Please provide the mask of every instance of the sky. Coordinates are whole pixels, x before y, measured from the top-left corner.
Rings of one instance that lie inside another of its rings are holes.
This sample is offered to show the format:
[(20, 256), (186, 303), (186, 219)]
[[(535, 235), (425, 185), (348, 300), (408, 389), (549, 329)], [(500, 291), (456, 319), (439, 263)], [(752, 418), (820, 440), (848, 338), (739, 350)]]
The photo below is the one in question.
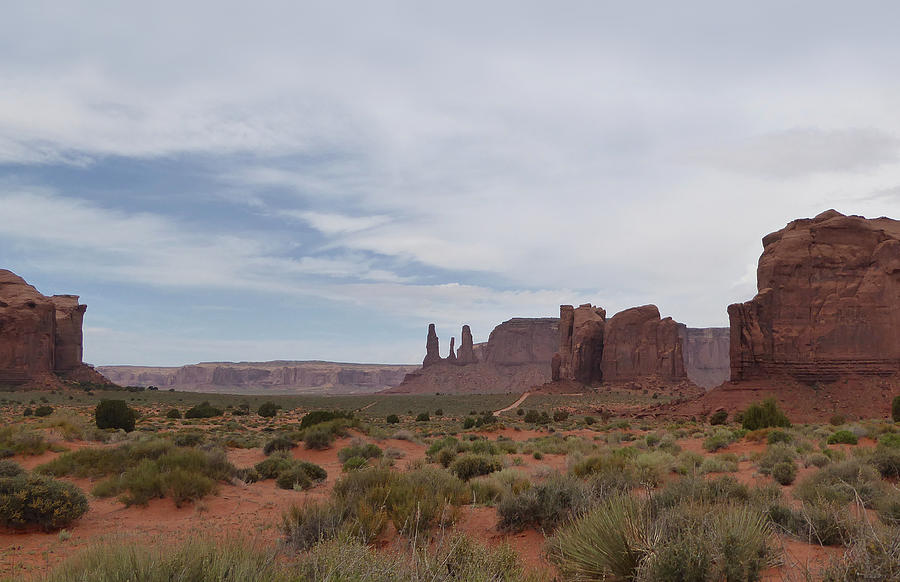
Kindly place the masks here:
[(559, 304), (594, 303), (610, 312), (648, 303), (691, 327), (727, 326), (727, 304), (752, 299), (762, 236), (832, 207), (847, 214), (900, 217), (900, 6), (893, 2), (608, 2), (600, 1), (390, 2), (57, 2), (0, 0), (0, 268), (11, 269), (46, 294), (77, 293), (89, 307), (85, 317), (85, 360), (94, 364), (179, 365), (201, 361), (323, 360), (392, 363), (421, 361), (428, 322), (436, 322), (444, 350), (463, 324), (470, 324), (477, 343), (506, 318), (557, 316)]

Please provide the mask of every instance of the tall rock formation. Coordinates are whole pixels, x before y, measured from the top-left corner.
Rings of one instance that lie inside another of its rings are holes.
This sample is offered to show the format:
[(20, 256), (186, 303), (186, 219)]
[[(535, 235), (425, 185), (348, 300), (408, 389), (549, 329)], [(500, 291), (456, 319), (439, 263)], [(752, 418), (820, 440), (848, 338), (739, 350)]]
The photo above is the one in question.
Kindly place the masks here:
[(461, 333), (461, 344), (457, 352), (457, 363), (461, 365), (466, 365), (475, 363), (478, 361), (475, 355), (474, 350), (473, 337), (469, 325), (463, 325)]
[(54, 373), (76, 380), (103, 383), (109, 382), (82, 362), (82, 324), (86, 306), (79, 304), (77, 295), (44, 296), (20, 277), (7, 270), (0, 270), (0, 384), (20, 384), (28, 382), (40, 382), (47, 385), (57, 381)]
[[(606, 311), (586, 303), (576, 308), (570, 305), (560, 305), (559, 335), (558, 350), (559, 358), (558, 373), (552, 373), (560, 379), (572, 380), (589, 385), (603, 380), (603, 373), (601, 363), (604, 346), (604, 331), (606, 320)], [(551, 366), (556, 367), (555, 363), (551, 354)]]
[(886, 218), (869, 219), (859, 216), (847, 216), (830, 209), (814, 218), (791, 221), (786, 227), (763, 238), (763, 252), (757, 265), (758, 293), (751, 301), (729, 306), (731, 379), (735, 381), (784, 375), (806, 382), (831, 382), (844, 375), (891, 375), (900, 371), (900, 222)]
[(435, 329), (435, 324), (431, 324), (429, 324), (426, 342), (426, 355), (422, 363), (423, 368), (426, 368), (444, 360), (440, 357), (439, 339)]
[(446, 359), (447, 362), (453, 364), (457, 364), (457, 358), (455, 348), (455, 337), (451, 337), (449, 351), (449, 353)]
[(682, 339), (682, 348), (685, 370), (689, 379), (697, 385), (707, 389), (717, 386), (728, 380), (730, 376), (730, 328), (689, 328), (679, 324), (679, 334)]
[(647, 376), (655, 376), (667, 381), (679, 381), (687, 378), (685, 370), (679, 326), (671, 317), (661, 319), (658, 308), (654, 305), (646, 305), (625, 310), (617, 314), (606, 322), (604, 342), (602, 352), (602, 378), (607, 381), (631, 380)]

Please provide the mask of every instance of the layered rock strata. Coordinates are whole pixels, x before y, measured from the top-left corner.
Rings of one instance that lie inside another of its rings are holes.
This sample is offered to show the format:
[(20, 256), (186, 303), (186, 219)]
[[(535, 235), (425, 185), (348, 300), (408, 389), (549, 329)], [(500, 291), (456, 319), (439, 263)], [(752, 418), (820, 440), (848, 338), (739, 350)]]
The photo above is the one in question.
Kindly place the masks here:
[(109, 382), (82, 362), (83, 341), (82, 324), (86, 306), (79, 303), (77, 295), (44, 296), (22, 278), (7, 270), (0, 270), (0, 384), (14, 385), (35, 382), (49, 385), (58, 380), (57, 376), (70, 377), (77, 380), (104, 383)]
[(204, 363), (175, 367), (106, 366), (97, 369), (117, 384), (128, 386), (155, 386), (160, 388), (204, 392), (229, 392), (253, 394), (276, 393), (350, 394), (355, 393), (371, 393), (399, 385), (407, 373), (418, 369), (413, 365), (387, 365), (320, 362), (272, 361), (268, 362), (244, 362), (238, 363), (220, 362)]
[(730, 376), (730, 329), (726, 327), (722, 328), (689, 328), (679, 324), (679, 334), (682, 339), (682, 349), (685, 370), (689, 379), (697, 385), (708, 389), (719, 385), (728, 380)]
[(751, 301), (729, 306), (731, 380), (736, 381), (785, 376), (807, 383), (833, 382), (845, 375), (884, 376), (900, 373), (900, 222), (886, 218), (869, 219), (859, 216), (847, 216), (830, 209), (814, 218), (791, 221), (786, 227), (763, 238), (763, 252), (759, 260), (757, 274), (758, 293)]
[(646, 305), (625, 310), (615, 315), (605, 323), (604, 340), (601, 362), (602, 378), (607, 381), (625, 381), (647, 376), (655, 376), (667, 381), (675, 381), (687, 378), (684, 365), (682, 342), (678, 329), (679, 325), (671, 317), (661, 318), (658, 308), (654, 305)]

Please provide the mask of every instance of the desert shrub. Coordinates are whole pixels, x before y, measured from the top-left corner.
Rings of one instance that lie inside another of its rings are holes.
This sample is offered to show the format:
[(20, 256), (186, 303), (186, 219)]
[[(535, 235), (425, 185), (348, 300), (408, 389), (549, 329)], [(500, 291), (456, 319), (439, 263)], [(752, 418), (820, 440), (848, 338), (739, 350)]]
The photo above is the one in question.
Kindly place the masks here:
[(847, 419), (842, 415), (836, 414), (829, 418), (829, 423), (833, 426), (839, 426), (845, 423)]
[(879, 516), (884, 523), (892, 525), (900, 525), (900, 490), (892, 489), (890, 491), (878, 497), (875, 502), (875, 507)]
[(464, 419), (463, 425), (463, 429), (470, 429), (474, 427), (476, 423), (476, 419), (470, 416)]
[(900, 395), (894, 397), (892, 401), (891, 410), (891, 415), (894, 422), (900, 422)]
[(717, 429), (713, 434), (705, 439), (702, 446), (707, 452), (715, 452), (726, 447), (735, 441), (735, 435), (731, 430), (725, 429)]
[(23, 411), (23, 417), (28, 417), (33, 416), (34, 412), (34, 410), (30, 407), (26, 407)]
[(784, 430), (776, 429), (770, 431), (767, 436), (767, 443), (770, 445), (778, 443), (790, 443), (794, 440), (792, 435), (788, 432)]
[(273, 454), (266, 459), (256, 464), (254, 468), (261, 479), (273, 479), (277, 477), (279, 473), (290, 468), (293, 464), (293, 459), (289, 456), (281, 452)]
[(308, 413), (301, 418), (300, 428), (301, 430), (311, 427), (315, 425), (340, 419), (349, 420), (353, 420), (353, 414), (354, 413), (336, 410), (331, 411), (323, 410), (315, 410)]
[(264, 455), (268, 456), (277, 451), (286, 451), (294, 448), (298, 445), (292, 439), (285, 435), (277, 435), (266, 443), (263, 448)]
[(757, 465), (760, 472), (765, 475), (770, 475), (775, 465), (782, 463), (793, 463), (797, 456), (795, 450), (789, 445), (782, 443), (777, 443), (767, 447), (765, 451), (758, 460)]
[(569, 412), (564, 410), (554, 410), (552, 417), (554, 422), (561, 422), (567, 420), (569, 416)]
[(342, 472), (356, 471), (365, 468), (368, 464), (368, 459), (361, 457), (351, 457), (342, 463)]
[(365, 459), (377, 459), (383, 457), (383, 452), (380, 447), (371, 443), (367, 444), (360, 441), (342, 449), (338, 453), (338, 459), (343, 463), (353, 457), (357, 457)]
[(278, 410), (282, 407), (277, 404), (271, 401), (267, 401), (260, 405), (256, 413), (261, 417), (268, 418), (276, 417)]
[(25, 473), (24, 469), (18, 464), (9, 460), (0, 460), (0, 478), (14, 477)]
[(166, 412), (166, 418), (171, 419), (181, 419), (182, 415), (178, 408), (172, 408)]
[(512, 488), (507, 489), (499, 501), (497, 508), (498, 518), (498, 528), (504, 530), (521, 531), (529, 526), (550, 532), (574, 514), (581, 512), (589, 506), (591, 499), (591, 492), (585, 484), (577, 479), (560, 475), (555, 475), (545, 482), (535, 484), (529, 487), (520, 486), (518, 491)]
[(669, 483), (653, 497), (654, 504), (660, 508), (668, 508), (687, 503), (695, 503), (710, 504), (730, 502), (739, 504), (750, 500), (750, 489), (729, 475), (707, 480), (699, 477), (686, 477)]
[(629, 496), (617, 496), (605, 502), (582, 517), (559, 529), (548, 542), (550, 557), (559, 567), (564, 576), (575, 579), (602, 580), (609, 574), (616, 580), (634, 580), (640, 566), (658, 543), (661, 534), (646, 505)]
[(305, 448), (322, 450), (330, 447), (335, 437), (334, 433), (322, 427), (315, 427), (306, 431), (303, 438)]
[(332, 501), (308, 502), (303, 505), (293, 505), (283, 514), (281, 529), (284, 541), (296, 551), (306, 551), (318, 543), (335, 537), (344, 527), (351, 515), (347, 507), (340, 503)]
[(51, 415), (54, 411), (53, 407), (47, 405), (43, 405), (34, 409), (34, 416), (39, 417), (46, 417)]
[(814, 466), (818, 468), (821, 468), (830, 463), (831, 459), (827, 455), (820, 453), (813, 453), (807, 457), (805, 462), (807, 466)]
[(775, 481), (784, 486), (792, 484), (796, 478), (798, 469), (796, 464), (793, 462), (784, 461), (778, 463), (773, 466), (771, 474)]
[(839, 560), (833, 560), (821, 574), (823, 582), (860, 582), (896, 580), (900, 579), (900, 539), (895, 528), (870, 528), (854, 539), (849, 548)]
[(45, 582), (140, 581), (239, 582), (251, 580), (255, 582), (280, 582), (285, 580), (269, 553), (258, 550), (253, 543), (216, 539), (193, 541), (173, 546), (166, 544), (150, 547), (132, 543), (112, 543), (93, 546), (58, 566), (48, 575), (41, 578)]
[(804, 503), (796, 513), (795, 523), (797, 528), (792, 533), (810, 542), (825, 546), (837, 546), (846, 545), (858, 537), (863, 528), (859, 522), (848, 513), (842, 504), (822, 500), (809, 503)]
[(474, 477), (488, 474), (502, 469), (504, 464), (496, 457), (477, 454), (464, 454), (452, 462), (449, 468), (451, 472), (461, 479), (466, 481)]
[(536, 410), (530, 409), (525, 414), (523, 419), (526, 423), (533, 424), (539, 423), (541, 420), (541, 415)]
[(12, 453), (4, 456), (13, 456), (12, 454), (34, 455), (39, 455), (45, 452), (50, 448), (49, 444), (39, 432), (33, 431), (11, 426), (7, 426), (0, 428), (0, 451), (9, 451)]
[(177, 507), (181, 507), (184, 503), (197, 500), (214, 493), (217, 488), (216, 482), (212, 479), (201, 473), (180, 468), (176, 468), (163, 474), (162, 479), (162, 486), (166, 496), (172, 499)]
[(714, 457), (701, 457), (702, 461), (700, 467), (700, 473), (705, 474), (713, 473), (738, 472), (738, 460), (736, 455), (732, 454), (721, 454)]
[(327, 472), (319, 466), (309, 462), (301, 461), (292, 461), (289, 465), (279, 471), (276, 477), (276, 484), (279, 488), (286, 489), (307, 489), (327, 478)]
[(400, 422), (400, 419), (398, 415), (394, 414), (387, 415), (386, 420), (387, 424), (396, 424)]
[(201, 419), (217, 417), (223, 414), (222, 410), (211, 405), (208, 401), (205, 401), (191, 408), (184, 414), (184, 418), (189, 419)]
[[(874, 451), (873, 451), (869, 460), (877, 469), (883, 477), (896, 477), (900, 476), (900, 446), (895, 446), (890, 444), (891, 440), (885, 441), (880, 440)], [(890, 435), (883, 435), (883, 438)]]
[(670, 454), (660, 451), (652, 451), (654, 452), (642, 453), (634, 457), (633, 464), (637, 472), (638, 481), (644, 486), (655, 487), (661, 484), (666, 474), (672, 471), (675, 465), (675, 458)]
[(35, 525), (43, 530), (55, 530), (67, 526), (82, 516), (88, 510), (88, 502), (82, 491), (72, 484), (39, 475), (22, 473), (14, 476), (0, 478), (0, 525), (13, 528), (21, 528)]
[[(592, 416), (585, 416), (584, 419), (584, 423), (589, 426), (594, 424), (596, 423), (596, 419)], [(521, 412), (521, 409), (519, 409), (519, 412)]]
[(728, 414), (727, 410), (718, 410), (712, 414), (709, 418), (709, 425), (722, 425), (727, 422)]
[(124, 400), (101, 400), (98, 404), (95, 410), (95, 421), (98, 428), (103, 429), (120, 429), (129, 432), (134, 430), (137, 413), (132, 409), (128, 405)]
[(742, 414), (742, 427), (747, 430), (756, 430), (768, 427), (782, 427), (787, 428), (791, 426), (788, 418), (779, 408), (777, 402), (774, 398), (768, 398), (759, 403), (750, 405)]
[(854, 459), (828, 465), (800, 481), (795, 488), (795, 495), (804, 502), (811, 503), (824, 500), (829, 502), (846, 503), (859, 499), (868, 507), (881, 491), (882, 485), (878, 471), (870, 465), (859, 460)]
[(429, 412), (423, 412), (418, 414), (416, 418), (416, 422), (426, 422), (430, 421), (430, 417), (428, 413)]
[(858, 437), (852, 432), (848, 430), (839, 430), (830, 435), (827, 439), (827, 444), (848, 444), (855, 445), (858, 441)]
[[(423, 533), (438, 525), (448, 525), (454, 522), (457, 516), (454, 507), (467, 501), (468, 489), (464, 482), (444, 470), (433, 467), (426, 467), (401, 474), (395, 474), (387, 493), (385, 506), (388, 514), (396, 529), (403, 535)], [(357, 474), (367, 473), (362, 471)]]
[(205, 438), (204, 432), (196, 431), (182, 431), (176, 433), (173, 438), (173, 442), (176, 446), (187, 447), (195, 447), (203, 443)]

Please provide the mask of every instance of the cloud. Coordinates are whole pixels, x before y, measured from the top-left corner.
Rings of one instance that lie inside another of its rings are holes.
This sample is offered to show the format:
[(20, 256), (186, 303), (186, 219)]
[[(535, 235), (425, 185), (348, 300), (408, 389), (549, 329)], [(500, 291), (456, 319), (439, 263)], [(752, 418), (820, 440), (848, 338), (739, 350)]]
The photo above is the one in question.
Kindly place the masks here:
[(819, 173), (859, 172), (897, 161), (900, 153), (900, 142), (893, 136), (881, 130), (858, 128), (824, 130), (816, 128), (799, 128), (759, 136), (734, 144), (730, 144), (696, 155), (697, 159), (718, 169), (775, 179), (789, 179)]

